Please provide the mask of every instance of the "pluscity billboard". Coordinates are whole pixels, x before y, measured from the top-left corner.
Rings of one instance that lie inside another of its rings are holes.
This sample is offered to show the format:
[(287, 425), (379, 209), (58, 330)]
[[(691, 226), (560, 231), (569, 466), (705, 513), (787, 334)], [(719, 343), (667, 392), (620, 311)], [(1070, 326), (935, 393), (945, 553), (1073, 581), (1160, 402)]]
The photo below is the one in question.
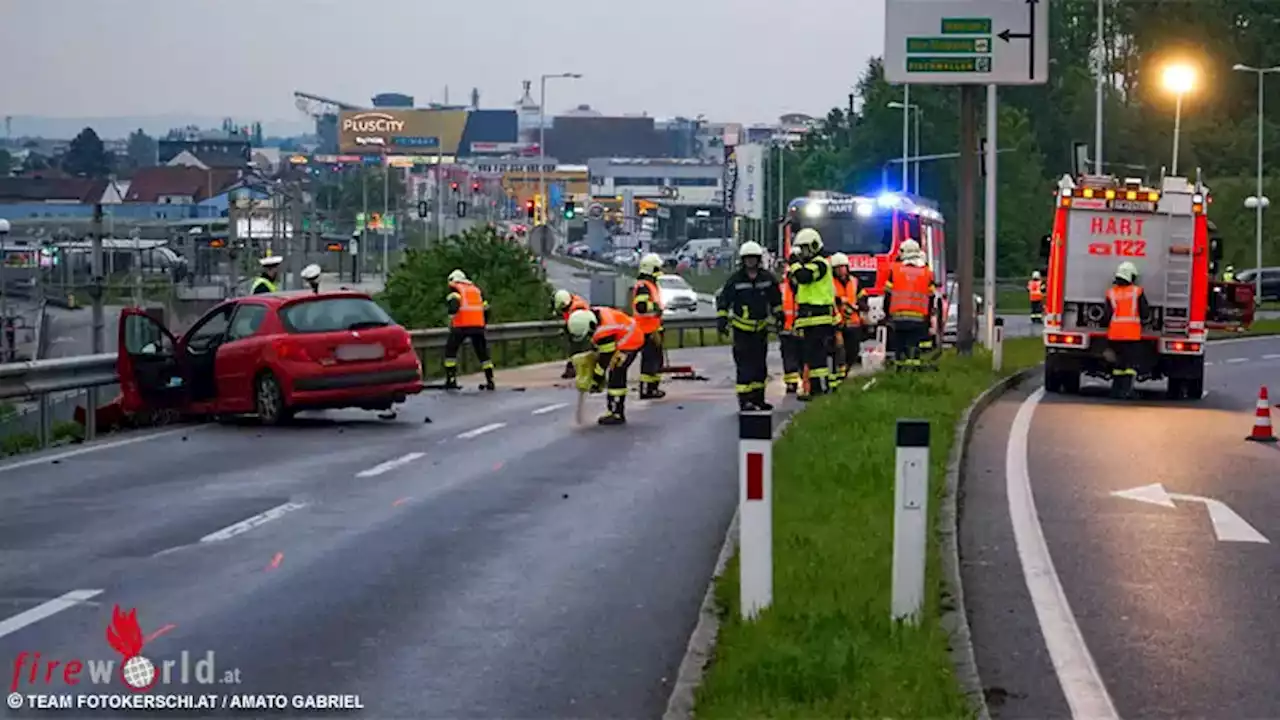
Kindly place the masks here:
[(341, 153), (366, 154), (402, 154), (425, 155), (437, 153), (452, 155), (456, 153), (467, 123), (467, 110), (397, 110), (377, 109), (358, 111), (342, 111), (339, 118), (339, 144)]

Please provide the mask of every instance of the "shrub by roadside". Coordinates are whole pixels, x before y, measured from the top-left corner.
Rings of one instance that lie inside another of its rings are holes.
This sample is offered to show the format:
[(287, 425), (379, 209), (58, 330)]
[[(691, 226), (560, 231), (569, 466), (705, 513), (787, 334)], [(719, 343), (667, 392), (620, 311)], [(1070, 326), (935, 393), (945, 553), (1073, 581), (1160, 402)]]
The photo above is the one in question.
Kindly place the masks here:
[[(723, 614), (713, 660), (697, 696), (697, 715), (704, 718), (775, 717), (966, 717), (971, 712), (954, 676), (945, 633), (939, 624), (942, 583), (937, 534), (931, 534), (925, 605), (919, 627), (895, 626), (889, 618), (894, 482), (894, 422), (901, 417), (928, 419), (931, 426), (931, 529), (944, 494), (944, 475), (957, 421), (972, 401), (1000, 377), (990, 370), (990, 356), (980, 351), (968, 359), (945, 355), (938, 373), (884, 373), (867, 392), (854, 385), (798, 414), (774, 451), (774, 604), (753, 624), (739, 620), (736, 557), (716, 584), (716, 597)], [(1038, 364), (1044, 355), (1041, 339), (1029, 338), (1006, 342), (1004, 375)]]
[(444, 300), (449, 291), (447, 277), (452, 270), (461, 269), (480, 287), (491, 307), (490, 323), (552, 319), (551, 297), (553, 291), (545, 281), (536, 257), (526, 247), (507, 241), (491, 228), (476, 228), (448, 238), (423, 250), (406, 251), (403, 263), (393, 271), (379, 299), (398, 323), (409, 328), (445, 327), (449, 322)]

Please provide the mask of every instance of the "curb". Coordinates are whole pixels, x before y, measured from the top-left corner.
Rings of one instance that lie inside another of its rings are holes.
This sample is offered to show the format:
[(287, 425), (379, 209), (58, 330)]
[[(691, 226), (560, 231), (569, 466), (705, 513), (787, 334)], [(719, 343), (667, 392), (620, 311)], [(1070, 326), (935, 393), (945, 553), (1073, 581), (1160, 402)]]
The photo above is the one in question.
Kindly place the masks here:
[[(712, 575), (699, 610), (699, 618), (691, 636), (681, 663), (662, 720), (690, 720), (694, 715), (697, 688), (701, 685), (706, 667), (711, 659), (718, 635), (719, 615), (715, 597), (715, 584), (723, 573), (736, 548), (740, 521), (740, 508), (735, 505), (735, 511), (729, 526)], [(785, 432), (791, 421), (802, 408), (796, 408), (784, 418), (773, 433), (773, 441), (778, 440)]]
[(1041, 371), (1042, 365), (1037, 365), (1001, 379), (986, 390), (965, 410), (956, 426), (953, 446), (949, 455), (945, 479), (945, 494), (938, 518), (938, 528), (941, 539), (941, 556), (946, 588), (941, 602), (944, 609), (939, 622), (947, 633), (951, 657), (958, 681), (978, 720), (991, 720), (974, 653), (961, 579), (958, 535), (959, 529), (958, 503), (969, 440), (981, 413), (1005, 393)]

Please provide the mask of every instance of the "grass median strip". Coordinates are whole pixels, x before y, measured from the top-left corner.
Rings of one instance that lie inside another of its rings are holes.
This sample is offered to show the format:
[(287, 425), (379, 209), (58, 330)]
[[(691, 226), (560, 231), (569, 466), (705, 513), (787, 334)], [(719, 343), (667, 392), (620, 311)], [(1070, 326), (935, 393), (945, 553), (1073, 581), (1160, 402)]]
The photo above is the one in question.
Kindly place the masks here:
[[(895, 422), (900, 417), (927, 419), (931, 427), (931, 529), (944, 493), (944, 474), (956, 424), (966, 408), (1000, 376), (990, 370), (990, 356), (980, 351), (971, 357), (944, 356), (937, 373), (885, 373), (865, 392), (856, 385), (809, 407), (796, 417), (774, 450), (774, 605), (752, 624), (739, 618), (737, 559), (716, 582), (716, 597), (723, 614), (713, 660), (696, 699), (699, 718), (780, 717), (962, 717), (971, 714), (953, 672), (945, 633), (939, 623), (942, 582), (936, 534), (931, 534), (926, 601), (919, 627), (895, 626), (889, 618), (893, 525)], [(1044, 349), (1039, 337), (1006, 342), (1004, 375), (1040, 363)]]

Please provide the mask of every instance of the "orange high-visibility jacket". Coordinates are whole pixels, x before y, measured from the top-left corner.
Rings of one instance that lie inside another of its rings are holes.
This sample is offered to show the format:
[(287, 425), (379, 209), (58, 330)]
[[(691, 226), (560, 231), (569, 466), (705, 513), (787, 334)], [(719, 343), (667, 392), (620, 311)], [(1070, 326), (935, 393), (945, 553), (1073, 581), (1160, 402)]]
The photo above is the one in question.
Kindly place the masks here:
[(470, 282), (450, 283), (451, 295), (456, 293), (459, 303), (459, 310), (451, 316), (451, 328), (483, 328), (485, 324), (485, 303), (480, 289)]
[(1039, 302), (1043, 301), (1043, 286), (1041, 280), (1034, 279), (1028, 282), (1027, 287), (1030, 302)]
[(857, 279), (851, 275), (843, 282), (833, 274), (832, 279), (834, 285), (836, 298), (836, 320), (838, 325), (856, 327), (860, 326), (860, 316), (858, 312), (858, 301), (859, 289)]
[(592, 340), (601, 353), (618, 352), (631, 352), (640, 350), (644, 344), (644, 335), (639, 328), (635, 319), (622, 311), (607, 307), (600, 307), (593, 309), (600, 320)]
[(1140, 298), (1142, 294), (1142, 288), (1136, 285), (1112, 286), (1106, 294), (1112, 311), (1107, 333), (1108, 340), (1125, 341), (1140, 340), (1142, 335), (1140, 308)]
[(891, 318), (924, 319), (929, 315), (929, 303), (934, 287), (932, 271), (927, 267), (919, 267), (899, 262), (892, 266), (884, 288), (892, 294), (888, 313)]

